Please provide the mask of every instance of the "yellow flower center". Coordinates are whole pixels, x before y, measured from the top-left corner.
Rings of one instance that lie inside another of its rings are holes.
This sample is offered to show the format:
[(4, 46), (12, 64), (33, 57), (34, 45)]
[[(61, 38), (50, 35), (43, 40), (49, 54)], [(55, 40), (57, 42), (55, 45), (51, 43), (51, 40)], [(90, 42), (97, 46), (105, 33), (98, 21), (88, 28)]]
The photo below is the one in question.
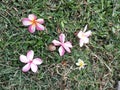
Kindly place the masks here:
[(84, 33), (80, 36), (83, 38), (85, 38), (86, 37)]
[(38, 24), (37, 23), (35, 19), (33, 20), (32, 21), (33, 26), (34, 25)]
[(84, 66), (84, 63), (83, 62), (79, 62), (79, 66), (82, 67)]

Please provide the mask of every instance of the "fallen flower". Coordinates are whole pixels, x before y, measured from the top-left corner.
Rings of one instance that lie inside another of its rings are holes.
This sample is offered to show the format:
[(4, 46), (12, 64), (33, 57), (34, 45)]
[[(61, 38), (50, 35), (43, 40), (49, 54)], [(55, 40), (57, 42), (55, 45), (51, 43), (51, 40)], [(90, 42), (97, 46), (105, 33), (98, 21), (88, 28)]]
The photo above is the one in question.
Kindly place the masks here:
[(81, 70), (82, 67), (83, 69), (86, 64), (82, 61), (84, 60), (78, 59), (78, 63), (77, 61), (76, 65), (79, 66), (79, 70)]
[(88, 38), (92, 33), (90, 30), (86, 32), (85, 32), (87, 28), (87, 24), (82, 32), (81, 30), (77, 35), (80, 40), (79, 39), (79, 44), (81, 48), (84, 44), (85, 42), (85, 44), (89, 43), (89, 38)]
[(42, 25), (40, 25), (44, 23), (44, 19), (37, 19), (37, 18), (34, 14), (30, 14), (29, 16), (28, 14), (28, 18), (23, 18), (22, 21), (23, 25), (28, 26), (29, 26), (28, 29), (30, 33), (34, 33), (35, 31), (35, 29), (40, 30), (44, 30), (46, 28)]
[(72, 53), (71, 52), (70, 48), (72, 48), (72, 45), (69, 41), (65, 42), (65, 35), (64, 34), (60, 34), (59, 39), (59, 41), (55, 40), (52, 41), (52, 43), (56, 46), (61, 46), (59, 48), (59, 52), (60, 56), (63, 56), (65, 52), (65, 49), (68, 53)]
[(32, 50), (31, 50), (27, 52), (27, 56), (23, 55), (20, 55), (20, 58), (19, 58), (21, 62), (26, 63), (27, 63), (22, 69), (23, 72), (26, 72), (30, 70), (30, 67), (33, 72), (37, 72), (38, 68), (37, 65), (43, 64), (42, 63), (43, 61), (39, 58), (37, 58), (33, 59), (34, 55), (34, 51)]

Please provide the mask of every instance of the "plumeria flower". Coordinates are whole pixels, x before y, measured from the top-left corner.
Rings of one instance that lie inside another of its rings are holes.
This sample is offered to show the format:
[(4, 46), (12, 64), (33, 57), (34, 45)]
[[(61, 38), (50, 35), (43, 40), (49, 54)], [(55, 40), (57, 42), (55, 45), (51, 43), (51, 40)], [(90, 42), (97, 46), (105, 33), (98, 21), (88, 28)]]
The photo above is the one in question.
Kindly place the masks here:
[(44, 23), (44, 19), (37, 19), (37, 18), (34, 14), (30, 14), (29, 16), (28, 14), (28, 18), (23, 18), (22, 21), (23, 25), (28, 26), (29, 26), (28, 29), (30, 33), (34, 33), (36, 29), (39, 30), (44, 30), (46, 28), (42, 25), (40, 25)]
[(34, 51), (33, 50), (29, 50), (31, 51), (28, 51), (26, 56), (24, 55), (20, 55), (20, 61), (27, 64), (22, 68), (23, 73), (24, 72), (26, 72), (30, 70), (30, 67), (33, 72), (37, 72), (38, 68), (37, 65), (43, 64), (42, 63), (43, 61), (39, 58), (37, 58), (33, 59), (34, 55)]
[(79, 39), (79, 44), (81, 48), (84, 44), (85, 42), (85, 44), (89, 43), (89, 38), (88, 38), (92, 33), (90, 30), (86, 32), (85, 32), (87, 28), (87, 24), (82, 32), (81, 30), (77, 35), (80, 40)]
[(59, 37), (59, 41), (55, 40), (52, 41), (52, 43), (56, 46), (60, 46), (58, 51), (59, 51), (60, 56), (63, 56), (66, 50), (68, 53), (72, 53), (71, 52), (70, 48), (72, 48), (72, 45), (69, 41), (65, 42), (65, 35), (64, 34), (60, 34)]
[(78, 63), (77, 61), (76, 65), (79, 66), (79, 71), (80, 69), (81, 71), (82, 67), (83, 69), (86, 64), (82, 61), (84, 60), (78, 59)]

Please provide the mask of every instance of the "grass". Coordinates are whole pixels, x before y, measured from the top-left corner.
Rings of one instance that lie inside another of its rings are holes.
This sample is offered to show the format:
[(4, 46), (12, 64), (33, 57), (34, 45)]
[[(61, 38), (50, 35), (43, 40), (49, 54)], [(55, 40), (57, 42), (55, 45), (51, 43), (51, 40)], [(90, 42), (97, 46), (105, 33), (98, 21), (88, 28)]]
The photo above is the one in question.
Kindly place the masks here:
[[(0, 39), (0, 90), (116, 90), (117, 83), (120, 79), (120, 19), (120, 4), (119, 0), (2, 0), (0, 3), (0, 34), (1, 32)], [(27, 73), (23, 73), (21, 70), (24, 64), (19, 61), (20, 54), (26, 54), (27, 51), (33, 49), (36, 57), (40, 57), (44, 60), (43, 64), (39, 66), (39, 71), (35, 74), (30, 71)], [(48, 46), (52, 41), (54, 39), (58, 39), (58, 35), (62, 32), (68, 37), (66, 39), (71, 41), (73, 44), (72, 53), (70, 54), (66, 53), (63, 57), (60, 57), (57, 50), (53, 52), (48, 51)], [(46, 30), (42, 32), (38, 31), (37, 30), (34, 34), (30, 34), (27, 30), (27, 28), (23, 26), (21, 22), (21, 18), (27, 17), (31, 13), (35, 14), (37, 17), (45, 19)], [(79, 47), (78, 41), (74, 34), (77, 31), (82, 30), (87, 23), (88, 25), (88, 30), (91, 30), (93, 33), (91, 38), (90, 36), (90, 44), (82, 48)], [(80, 70), (76, 69), (75, 63), (77, 62), (78, 58), (82, 58), (87, 65), (84, 69)]]

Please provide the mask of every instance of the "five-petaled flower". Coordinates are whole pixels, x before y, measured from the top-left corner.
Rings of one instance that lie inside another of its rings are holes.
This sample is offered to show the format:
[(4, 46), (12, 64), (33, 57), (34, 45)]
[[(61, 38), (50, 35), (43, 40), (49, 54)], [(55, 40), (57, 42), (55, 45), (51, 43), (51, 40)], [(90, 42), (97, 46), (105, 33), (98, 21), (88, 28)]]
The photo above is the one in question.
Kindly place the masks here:
[(81, 30), (77, 35), (80, 40), (79, 39), (79, 44), (81, 48), (84, 44), (85, 42), (85, 44), (89, 43), (89, 38), (88, 38), (92, 33), (90, 30), (86, 32), (85, 32), (87, 28), (87, 24), (82, 32)]
[(77, 61), (76, 65), (79, 66), (79, 71), (80, 69), (81, 71), (82, 67), (83, 69), (86, 64), (82, 61), (84, 60), (78, 59), (78, 63)]
[(69, 41), (65, 42), (65, 35), (62, 33), (61, 35), (60, 33), (59, 40), (60, 41), (54, 40), (51, 42), (56, 46), (61, 46), (59, 48), (59, 52), (60, 56), (63, 56), (65, 52), (65, 49), (68, 53), (72, 53), (71, 52), (70, 48), (72, 48), (72, 45)]
[(44, 19), (37, 19), (37, 18), (34, 14), (30, 14), (29, 16), (28, 14), (28, 18), (23, 18), (22, 21), (23, 25), (28, 26), (29, 26), (28, 29), (30, 33), (34, 33), (35, 31), (35, 29), (40, 30), (44, 30), (46, 28), (42, 25), (40, 25), (44, 23)]
[(30, 67), (33, 72), (37, 72), (38, 68), (37, 65), (43, 64), (42, 63), (43, 61), (39, 58), (37, 58), (33, 59), (34, 55), (34, 51), (32, 50), (31, 50), (27, 52), (27, 56), (23, 55), (20, 55), (20, 61), (24, 63), (27, 63), (22, 69), (23, 72), (26, 72), (30, 70)]

